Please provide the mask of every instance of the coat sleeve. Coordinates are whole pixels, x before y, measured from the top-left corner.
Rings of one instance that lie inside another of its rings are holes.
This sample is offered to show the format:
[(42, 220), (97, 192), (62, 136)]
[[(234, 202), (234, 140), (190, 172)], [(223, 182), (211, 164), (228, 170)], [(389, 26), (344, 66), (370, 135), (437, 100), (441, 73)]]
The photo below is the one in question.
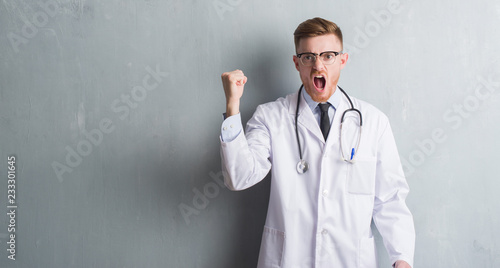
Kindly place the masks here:
[(271, 167), (270, 157), (271, 153), (271, 146), (270, 133), (268, 128), (265, 124), (264, 117), (265, 114), (263, 106), (258, 106), (256, 111), (251, 119), (247, 123), (246, 133), (241, 132), (235, 139), (230, 142), (225, 142), (221, 140), (221, 149), (222, 171), (225, 183), (228, 188), (235, 191), (246, 189), (260, 182), (267, 174)]
[(409, 192), (409, 188), (406, 181), (391, 128), (387, 119), (384, 126), (381, 127), (383, 130), (379, 139), (377, 161), (376, 184), (376, 191), (373, 215), (373, 220), (383, 239), (384, 244), (389, 256), (391, 264), (398, 260), (404, 260), (413, 267), (413, 262), (415, 243), (415, 232), (413, 219), (412, 215), (407, 206), (405, 200)]

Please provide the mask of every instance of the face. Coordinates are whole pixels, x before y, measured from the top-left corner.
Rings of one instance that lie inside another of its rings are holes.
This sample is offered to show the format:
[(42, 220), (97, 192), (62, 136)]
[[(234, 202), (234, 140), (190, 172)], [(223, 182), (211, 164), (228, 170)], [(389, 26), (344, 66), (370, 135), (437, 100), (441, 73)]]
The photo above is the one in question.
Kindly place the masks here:
[[(348, 53), (337, 55), (334, 64), (326, 65), (317, 57), (316, 62), (311, 66), (304, 66), (300, 60), (296, 55), (293, 56), (293, 60), (296, 68), (299, 72), (303, 84), (306, 91), (315, 102), (326, 102), (335, 91), (340, 76), (340, 72), (344, 67), (348, 58)], [(319, 54), (325, 51), (334, 51), (339, 52), (343, 49), (340, 40), (333, 34), (321, 35), (321, 36), (301, 38), (297, 48), (297, 54), (308, 52)]]

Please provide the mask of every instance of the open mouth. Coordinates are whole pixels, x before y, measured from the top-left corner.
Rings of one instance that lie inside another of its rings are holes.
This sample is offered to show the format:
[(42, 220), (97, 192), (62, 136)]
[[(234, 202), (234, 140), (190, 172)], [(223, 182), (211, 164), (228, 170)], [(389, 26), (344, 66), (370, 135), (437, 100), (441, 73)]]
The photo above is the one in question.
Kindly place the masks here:
[(316, 75), (313, 79), (313, 81), (314, 85), (317, 90), (323, 90), (325, 86), (326, 82), (326, 80), (323, 75)]

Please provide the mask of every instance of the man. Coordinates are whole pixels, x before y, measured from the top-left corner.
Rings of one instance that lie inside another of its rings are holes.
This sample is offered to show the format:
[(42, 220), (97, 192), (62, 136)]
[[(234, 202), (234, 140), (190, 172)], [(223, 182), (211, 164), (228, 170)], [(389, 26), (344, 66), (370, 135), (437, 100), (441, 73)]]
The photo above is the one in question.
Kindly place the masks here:
[[(233, 190), (242, 190), (254, 185), (263, 179), (270, 170), (272, 175), (270, 200), (257, 267), (377, 267), (375, 245), (370, 226), (372, 219), (382, 236), (391, 261), (396, 268), (410, 268), (413, 264), (415, 236), (413, 218), (404, 201), (409, 191), (403, 172), (392, 132), (387, 117), (371, 105), (342, 93), (337, 85), (340, 75), (348, 60), (348, 53), (342, 53), (342, 33), (335, 23), (319, 18), (314, 18), (301, 23), (294, 32), (296, 53), (292, 58), (305, 89), (270, 103), (260, 105), (247, 124), (246, 134), (242, 129), (239, 105), (247, 78), (240, 69), (222, 74), (222, 80), (226, 98), (226, 117), (221, 128), (221, 148), (222, 168), (226, 185)], [(350, 123), (341, 130), (343, 118)], [(360, 115), (354, 110), (345, 112), (351, 108), (359, 109)], [(302, 162), (297, 164), (299, 160), (307, 160), (307, 165)]]

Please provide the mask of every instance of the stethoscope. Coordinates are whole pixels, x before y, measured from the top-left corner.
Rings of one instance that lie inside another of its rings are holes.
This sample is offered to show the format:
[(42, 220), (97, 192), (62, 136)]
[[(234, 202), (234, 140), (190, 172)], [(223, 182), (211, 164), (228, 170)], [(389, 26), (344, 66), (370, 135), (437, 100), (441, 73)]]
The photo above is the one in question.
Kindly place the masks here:
[[(342, 160), (350, 163), (354, 163), (355, 156), (358, 151), (359, 146), (361, 137), (362, 125), (362, 117), (361, 113), (358, 109), (354, 108), (353, 104), (350, 98), (347, 94), (342, 88), (338, 87), (348, 100), (350, 104), (351, 108), (344, 111), (341, 118), (340, 129), (340, 146), (341, 156)], [(350, 158), (346, 158), (344, 155), (344, 151), (342, 147), (342, 128), (345, 115), (349, 112), (356, 112), (359, 116), (359, 131), (358, 140), (356, 146), (352, 148)], [(309, 165), (307, 161), (303, 159), (302, 151), (298, 131), (298, 117), (300, 101), (301, 96), (301, 92), (303, 88), (303, 83), (299, 90), (297, 100), (297, 104), (295, 116), (295, 128), (300, 158), (299, 162), (297, 164), (297, 171), (300, 175), (308, 171)]]

